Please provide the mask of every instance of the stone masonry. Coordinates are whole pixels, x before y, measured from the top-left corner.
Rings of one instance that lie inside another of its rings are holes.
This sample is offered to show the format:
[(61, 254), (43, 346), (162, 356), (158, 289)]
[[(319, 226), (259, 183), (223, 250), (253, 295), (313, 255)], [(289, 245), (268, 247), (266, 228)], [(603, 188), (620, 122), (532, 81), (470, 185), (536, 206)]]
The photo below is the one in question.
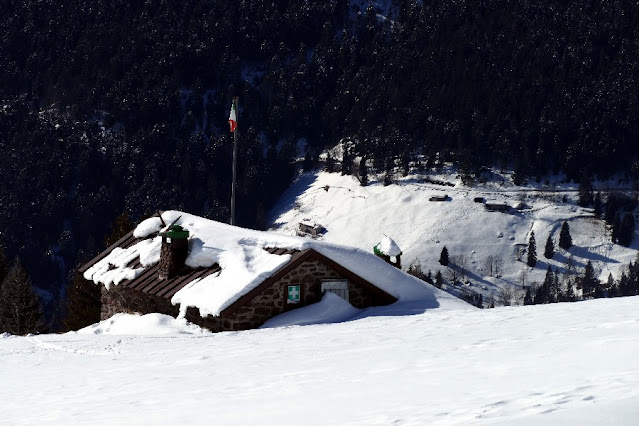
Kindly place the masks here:
[[(287, 311), (319, 302), (321, 298), (321, 281), (328, 279), (345, 279), (340, 274), (318, 260), (302, 262), (299, 266), (259, 294), (249, 302), (227, 317), (216, 317), (208, 316), (204, 318), (199, 317), (197, 309), (188, 308), (187, 319), (214, 331), (255, 329), (265, 323), (268, 319)], [(354, 307), (361, 308), (371, 306), (375, 300), (373, 295), (365, 288), (349, 281), (349, 301)], [(287, 304), (287, 291), (289, 285), (300, 285), (301, 298), (298, 304)]]

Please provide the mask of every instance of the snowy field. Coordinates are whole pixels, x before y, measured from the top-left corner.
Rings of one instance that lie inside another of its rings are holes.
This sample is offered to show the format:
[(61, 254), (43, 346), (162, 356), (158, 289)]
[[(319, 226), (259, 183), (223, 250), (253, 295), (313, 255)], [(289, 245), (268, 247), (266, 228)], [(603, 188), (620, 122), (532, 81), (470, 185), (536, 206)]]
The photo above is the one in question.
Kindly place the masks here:
[(0, 396), (3, 424), (295, 424), (635, 424), (639, 423), (639, 296), (574, 303), (476, 310), (430, 310), (421, 314), (395, 317), (371, 316), (351, 322), (208, 334), (181, 321), (156, 314), (142, 317), (120, 316), (76, 333), (20, 337), (0, 335)]
[[(630, 261), (636, 261), (639, 238), (628, 248), (613, 244), (604, 222), (594, 218), (593, 210), (577, 206), (577, 185), (555, 182), (532, 183), (524, 187), (514, 187), (509, 179), (496, 174), (490, 182), (467, 187), (449, 170), (439, 174), (409, 175), (386, 187), (372, 177), (370, 186), (362, 187), (356, 178), (335, 173), (318, 172), (301, 175), (281, 199), (271, 215), (272, 231), (295, 235), (299, 222), (314, 222), (326, 227), (326, 232), (319, 238), (328, 242), (353, 246), (372, 252), (374, 246), (386, 235), (392, 238), (403, 250), (402, 265), (404, 270), (415, 260), (419, 261), (425, 274), (429, 269), (433, 275), (439, 270), (450, 283), (449, 270), (438, 263), (442, 247), (447, 246), (452, 263), (462, 267), (466, 279), (473, 284), (472, 291), (494, 296), (504, 286), (523, 296), (522, 285), (542, 284), (548, 266), (573, 278), (582, 272), (590, 260), (601, 280), (605, 281), (610, 273), (617, 280)], [(518, 253), (527, 248), (531, 231), (535, 232), (538, 262), (536, 267), (530, 268), (525, 264), (526, 256), (517, 261)], [(559, 231), (564, 220), (569, 223), (574, 246), (568, 252), (558, 247)], [(475, 198), (481, 198), (487, 203), (505, 203), (512, 207), (509, 213), (489, 211)], [(552, 261), (544, 258), (544, 247), (549, 234), (554, 241), (556, 253)], [(491, 276), (486, 265), (489, 258), (501, 261), (499, 276)], [(429, 201), (430, 197), (447, 195), (446, 201)], [(612, 182), (602, 186), (616, 188)]]

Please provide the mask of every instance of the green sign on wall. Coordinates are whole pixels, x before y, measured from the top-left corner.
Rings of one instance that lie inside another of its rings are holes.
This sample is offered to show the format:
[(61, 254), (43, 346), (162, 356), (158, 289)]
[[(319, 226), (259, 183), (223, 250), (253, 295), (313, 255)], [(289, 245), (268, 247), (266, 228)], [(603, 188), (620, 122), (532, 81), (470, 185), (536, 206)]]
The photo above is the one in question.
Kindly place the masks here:
[(300, 294), (301, 294), (299, 285), (289, 285), (288, 288), (288, 292), (287, 303), (295, 304), (300, 302)]

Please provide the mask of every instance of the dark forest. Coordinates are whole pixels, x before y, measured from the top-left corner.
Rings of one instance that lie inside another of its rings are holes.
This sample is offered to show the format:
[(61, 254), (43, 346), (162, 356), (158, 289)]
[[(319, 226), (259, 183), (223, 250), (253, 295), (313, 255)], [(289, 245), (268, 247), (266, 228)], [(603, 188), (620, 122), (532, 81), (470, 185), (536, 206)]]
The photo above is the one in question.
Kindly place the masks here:
[(348, 139), (352, 154), (369, 158), (373, 173), (404, 168), (421, 158), (430, 166), (442, 161), (452, 161), (469, 177), (487, 166), (512, 168), (519, 177), (538, 177), (562, 171), (571, 180), (616, 174), (639, 175), (639, 5), (633, 2), (499, 0), (477, 1), (392, 1), (389, 12), (340, 0), (263, 2), (256, 0), (224, 1), (18, 1), (2, 0), (0, 27), (0, 177), (0, 239), (9, 259), (19, 255), (37, 286), (61, 298), (70, 269), (105, 247), (103, 238), (118, 215), (128, 211), (134, 221), (159, 209), (180, 209), (225, 222), (229, 215), (232, 140), (226, 120), (233, 96), (239, 96), (238, 225), (254, 228), (266, 227), (266, 212), (294, 177), (298, 140), (307, 141), (305, 167), (315, 167), (320, 151)]

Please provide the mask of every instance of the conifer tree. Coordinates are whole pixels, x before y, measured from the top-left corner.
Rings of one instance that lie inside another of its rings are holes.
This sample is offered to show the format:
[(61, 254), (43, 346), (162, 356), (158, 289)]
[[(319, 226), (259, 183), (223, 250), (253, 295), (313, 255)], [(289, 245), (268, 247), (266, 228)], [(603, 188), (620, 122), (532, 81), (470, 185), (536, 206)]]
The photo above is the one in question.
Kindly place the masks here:
[(1, 244), (0, 247), (0, 287), (9, 269), (9, 263), (4, 248)]
[(448, 250), (446, 246), (444, 246), (441, 252), (440, 256), (439, 263), (444, 266), (448, 266), (449, 262), (449, 255)]
[(33, 288), (31, 278), (17, 256), (11, 267), (7, 273), (0, 287), (0, 332), (6, 332), (18, 335), (24, 335), (30, 333), (39, 333), (44, 331), (44, 319), (39, 300)]
[(534, 231), (531, 231), (531, 234), (529, 240), (527, 256), (527, 265), (531, 267), (533, 267), (536, 265), (537, 261), (536, 244)]
[(570, 232), (570, 228), (567, 222), (565, 221), (564, 221), (561, 228), (559, 240), (559, 247), (565, 250), (571, 249), (569, 248), (572, 247), (572, 238)]
[(443, 277), (441, 273), (442, 272), (438, 270), (435, 276), (434, 285), (439, 289), (441, 289), (443, 285)]
[(73, 278), (67, 290), (67, 315), (64, 321), (64, 324), (67, 330), (78, 330), (85, 327), (100, 321), (101, 307), (100, 290), (100, 286), (85, 279), (81, 273), (76, 270), (71, 275)]
[(622, 218), (618, 227), (616, 235), (617, 244), (627, 247), (631, 244), (634, 236), (635, 226), (634, 215), (631, 213), (625, 213)]
[(594, 203), (594, 213), (595, 217), (600, 218), (603, 212), (603, 203), (602, 201), (600, 192), (597, 192), (595, 196)]
[(595, 278), (595, 273), (594, 268), (591, 261), (588, 261), (585, 268), (581, 283), (584, 297), (588, 297), (592, 296), (594, 291), (596, 287), (599, 283), (596, 277)]
[(544, 257), (547, 259), (552, 259), (554, 255), (554, 244), (552, 240), (551, 235), (549, 235), (546, 242), (544, 250)]

